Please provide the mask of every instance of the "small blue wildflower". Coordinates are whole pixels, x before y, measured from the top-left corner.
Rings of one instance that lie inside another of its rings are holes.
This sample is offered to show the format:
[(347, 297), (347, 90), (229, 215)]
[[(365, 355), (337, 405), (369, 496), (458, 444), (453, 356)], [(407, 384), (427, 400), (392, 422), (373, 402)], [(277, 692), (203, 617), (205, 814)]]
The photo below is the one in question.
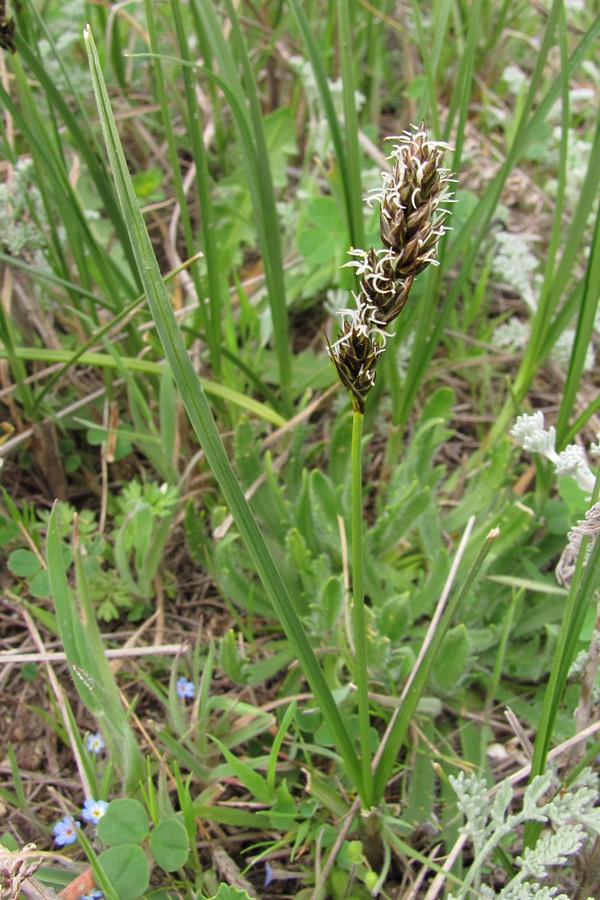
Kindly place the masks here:
[(80, 823), (78, 821), (74, 821), (71, 817), (66, 816), (54, 825), (52, 831), (55, 837), (55, 843), (59, 846), (63, 846), (71, 844), (76, 841), (76, 829), (80, 827)]
[(269, 862), (266, 862), (265, 867), (265, 877), (264, 886), (267, 887), (270, 885), (273, 879), (273, 871), (272, 867)]
[(177, 680), (176, 689), (178, 696), (184, 699), (193, 699), (195, 695), (195, 685), (184, 676), (182, 676)]
[(103, 897), (102, 891), (97, 889), (90, 893), (82, 896), (79, 900), (96, 900)]
[(88, 735), (87, 740), (87, 747), (88, 751), (98, 755), (105, 747), (105, 744), (102, 737), (103, 736), (99, 733)]
[(87, 821), (98, 825), (99, 819), (105, 814), (108, 804), (106, 801), (98, 800), (98, 801), (91, 798), (85, 801), (82, 810), (82, 817)]

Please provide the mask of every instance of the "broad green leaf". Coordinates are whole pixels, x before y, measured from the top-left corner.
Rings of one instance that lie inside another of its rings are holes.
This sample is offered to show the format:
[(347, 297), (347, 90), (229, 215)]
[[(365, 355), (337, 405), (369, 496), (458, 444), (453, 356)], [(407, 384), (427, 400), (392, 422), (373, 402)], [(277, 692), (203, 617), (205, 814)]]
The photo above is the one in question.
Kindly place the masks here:
[(129, 843), (109, 848), (99, 855), (98, 861), (103, 871), (120, 900), (134, 900), (142, 895), (148, 887), (150, 872), (149, 864), (145, 852), (142, 847), (135, 843)]
[(462, 624), (448, 631), (445, 636), (430, 672), (430, 682), (436, 692), (443, 696), (452, 696), (467, 670), (467, 664), (471, 651), (469, 636), (466, 626)]
[(156, 863), (166, 872), (173, 872), (183, 867), (187, 861), (189, 853), (189, 840), (185, 827), (179, 819), (173, 817), (162, 821), (151, 831), (149, 842), (149, 848)]
[(32, 551), (25, 549), (19, 549), (10, 553), (8, 560), (8, 567), (13, 574), (23, 578), (29, 578), (36, 574), (41, 568), (41, 564), (39, 558)]
[(32, 597), (40, 599), (43, 598), (47, 598), (51, 596), (51, 592), (48, 573), (46, 569), (40, 569), (31, 579), (29, 583), (29, 591)]
[(246, 891), (242, 891), (227, 885), (221, 884), (216, 894), (208, 900), (253, 900)]
[(120, 798), (110, 802), (105, 813), (99, 821), (97, 831), (99, 839), (109, 846), (114, 846), (142, 841), (146, 838), (149, 828), (149, 822), (148, 817), (143, 807), (138, 801), (126, 798)]

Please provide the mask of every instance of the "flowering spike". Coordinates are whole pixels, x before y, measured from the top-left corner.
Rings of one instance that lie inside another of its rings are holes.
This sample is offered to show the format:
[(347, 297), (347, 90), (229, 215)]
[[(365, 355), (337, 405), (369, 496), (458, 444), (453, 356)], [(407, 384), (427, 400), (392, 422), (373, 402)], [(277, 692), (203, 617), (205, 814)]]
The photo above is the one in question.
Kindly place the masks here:
[(415, 277), (431, 263), (435, 264), (439, 240), (446, 231), (445, 220), (450, 211), (443, 205), (451, 200), (450, 172), (441, 165), (444, 155), (450, 148), (444, 143), (429, 141), (423, 122), (420, 127), (393, 139), (397, 141), (390, 157), (394, 162), (391, 173), (383, 173), (383, 187), (371, 196), (380, 203), (380, 234), (384, 247), (378, 250), (351, 249), (348, 254), (354, 258), (345, 265), (355, 267), (361, 290), (356, 298), (357, 310), (342, 310), (343, 323), (340, 335), (332, 345), (327, 341), (329, 354), (345, 387), (349, 390), (355, 409), (363, 413), (365, 399), (375, 380), (375, 367), (385, 347), (385, 329), (402, 311), (407, 301)]
[(340, 379), (351, 395), (354, 407), (358, 411), (364, 414), (364, 401), (375, 380), (375, 368), (379, 357), (383, 351), (383, 344), (378, 344), (367, 334), (361, 334), (355, 323), (345, 322), (342, 327), (342, 334), (332, 347), (327, 338), (328, 352), (336, 368)]

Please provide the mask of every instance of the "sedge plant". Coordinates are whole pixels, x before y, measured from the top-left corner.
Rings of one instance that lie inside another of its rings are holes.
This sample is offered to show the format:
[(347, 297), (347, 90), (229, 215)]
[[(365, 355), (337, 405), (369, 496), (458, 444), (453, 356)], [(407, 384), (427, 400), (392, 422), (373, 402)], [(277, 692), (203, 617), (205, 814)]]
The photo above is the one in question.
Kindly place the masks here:
[(340, 336), (328, 349), (341, 381), (350, 394), (353, 407), (351, 499), (353, 602), (354, 639), (356, 658), (362, 772), (365, 783), (370, 784), (372, 770), (369, 747), (369, 711), (365, 606), (363, 583), (363, 493), (361, 456), (363, 424), (366, 398), (375, 382), (377, 364), (384, 352), (389, 326), (400, 314), (406, 305), (415, 277), (435, 261), (440, 239), (446, 231), (446, 221), (449, 211), (451, 174), (442, 164), (449, 145), (429, 140), (423, 123), (419, 128), (401, 135), (391, 154), (394, 164), (391, 173), (384, 173), (382, 190), (375, 192), (375, 199), (380, 202), (380, 232), (383, 249), (350, 250), (353, 259), (346, 265), (355, 267), (361, 288), (354, 298), (356, 307), (342, 311), (343, 323)]
[(130, 228), (132, 244), (151, 310), (161, 342), (188, 415), (251, 555), (258, 574), (332, 732), (348, 773), (367, 808), (371, 806), (371, 798), (365, 786), (354, 745), (296, 612), (293, 602), (277, 568), (229, 461), (203, 389), (186, 349), (167, 294), (132, 185), (93, 38), (88, 27), (85, 34), (96, 100), (123, 213)]
[[(341, 379), (351, 393), (355, 410), (353, 469), (354, 509), (355, 654), (359, 693), (360, 755), (356, 748), (304, 630), (289, 591), (268, 548), (230, 464), (200, 382), (187, 353), (164, 286), (131, 183), (90, 30), (85, 35), (100, 118), (124, 216), (130, 229), (131, 239), (151, 311), (173, 375), (192, 424), (248, 550), (254, 566), (332, 734), (339, 755), (365, 810), (375, 808), (383, 797), (389, 765), (397, 756), (391, 745), (374, 779), (368, 744), (369, 719), (361, 555), (361, 476), (360, 447), (365, 398), (373, 385), (376, 366), (385, 346), (385, 330), (403, 309), (415, 277), (434, 261), (448, 212), (443, 204), (450, 199), (451, 174), (441, 165), (448, 146), (429, 141), (424, 126), (399, 138), (393, 175), (384, 177), (384, 189), (380, 195), (383, 250), (355, 251), (353, 255), (362, 287), (357, 299), (357, 312), (347, 315), (341, 337), (330, 349)], [(396, 730), (388, 743), (399, 747), (405, 736)]]

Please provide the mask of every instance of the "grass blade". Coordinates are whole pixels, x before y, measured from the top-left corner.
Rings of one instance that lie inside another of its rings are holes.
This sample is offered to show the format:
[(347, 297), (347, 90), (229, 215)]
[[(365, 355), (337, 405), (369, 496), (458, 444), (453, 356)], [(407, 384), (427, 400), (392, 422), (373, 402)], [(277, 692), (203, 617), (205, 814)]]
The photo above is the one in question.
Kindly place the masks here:
[(210, 466), (224, 494), (226, 501), (247, 546), (255, 567), (334, 737), (338, 751), (344, 761), (349, 775), (362, 797), (363, 791), (361, 770), (355, 748), (297, 615), (292, 601), (232, 469), (203, 389), (186, 349), (164, 286), (150, 240), (134, 193), (91, 32), (86, 28), (85, 37), (96, 100), (108, 152), (124, 217), (129, 226), (139, 272), (145, 287), (149, 305), (162, 344), (191, 423), (203, 448)]
[(77, 596), (70, 591), (67, 580), (59, 533), (57, 505), (52, 510), (48, 532), (47, 545), (48, 572), (60, 635), (79, 695), (89, 710), (102, 724), (103, 733), (110, 744), (113, 758), (121, 768), (125, 787), (128, 792), (135, 793), (144, 776), (144, 763), (134, 734), (130, 726), (115, 682), (109, 667), (89, 596), (79, 554), (76, 550)]
[[(496, 533), (491, 531), (486, 539), (460, 588), (455, 591), (437, 625), (432, 631), (430, 644), (421, 651), (412, 676), (405, 689), (401, 705), (391, 721), (384, 739), (382, 752), (376, 766), (374, 781), (374, 797), (376, 803), (383, 797), (399, 750), (403, 742), (429, 674), (444, 637), (462, 601), (468, 593), (479, 570), (487, 554), (491, 550)], [(463, 538), (464, 544), (470, 531), (470, 527)]]
[[(215, 12), (211, 4), (195, 2), (195, 9), (209, 38), (218, 65), (221, 79), (236, 100), (232, 108), (240, 142), (246, 175), (252, 198), (273, 326), (273, 332), (279, 368), (281, 390), (285, 411), (291, 412), (291, 394), (292, 374), (287, 305), (279, 222), (276, 210), (272, 176), (256, 86), (238, 19), (232, 3), (226, 0), (232, 31), (232, 48), (225, 40)], [(238, 64), (242, 68), (243, 78), (240, 82)]]
[[(220, 294), (221, 290), (221, 278), (214, 276), (219, 270), (216, 256), (214, 223), (207, 182), (208, 176), (205, 150), (202, 135), (200, 115), (192, 81), (192, 72), (188, 66), (183, 66), (182, 73), (188, 117), (188, 129), (196, 171), (195, 182), (200, 203), (204, 253), (207, 266), (206, 293), (210, 299), (208, 305), (203, 302), (203, 290), (198, 265), (194, 264), (191, 269), (195, 292), (199, 302), (199, 310), (209, 350), (212, 371), (218, 377), (221, 366)], [(171, 170), (179, 208), (188, 258), (194, 257), (196, 251), (194, 231), (184, 188), (180, 164), (178, 142), (174, 131), (161, 59), (158, 52), (158, 38), (152, 3), (146, 0), (145, 5), (156, 88), (161, 110), (161, 119), (164, 124)], [(172, 1), (171, 6), (182, 57), (188, 61), (189, 48), (184, 38), (179, 3)]]
[[(356, 93), (354, 73), (355, 64), (353, 50), (351, 13), (352, 5), (343, 0), (338, 0), (337, 5), (338, 29), (343, 90), (344, 114), (344, 125), (348, 183), (347, 188), (348, 194), (346, 200), (348, 207), (349, 220), (352, 224), (351, 235), (352, 246), (361, 247), (365, 246), (364, 229), (364, 219), (362, 199), (360, 156), (358, 138), (359, 126), (356, 108)], [(357, 9), (353, 9), (354, 17)]]
[(594, 328), (595, 317), (600, 297), (598, 287), (600, 283), (600, 210), (597, 210), (593, 241), (584, 279), (583, 294), (578, 320), (576, 334), (556, 427), (557, 431), (557, 442), (559, 446), (562, 436), (566, 433), (571, 412), (576, 406), (576, 395), (579, 390), (591, 334)]
[[(80, 103), (76, 90), (72, 89), (72, 95), (77, 101), (76, 114), (72, 109), (45, 70), (37, 56), (23, 40), (18, 43), (19, 55), (43, 88), (48, 100), (60, 115), (71, 136), (72, 141), (85, 164), (102, 201), (103, 210), (110, 219), (130, 264), (133, 277), (137, 277), (127, 232), (118, 206), (116, 197), (108, 179), (105, 169), (98, 162), (97, 154), (100, 149), (97, 145), (90, 128), (84, 106)], [(53, 46), (51, 37), (41, 17), (35, 13), (40, 25), (43, 29), (47, 40)], [(64, 67), (60, 54), (55, 52), (55, 57), (65, 77), (68, 81), (68, 69)], [(136, 286), (139, 290), (140, 285), (139, 280)], [(82, 128), (80, 121), (87, 129)]]
[(362, 227), (362, 208), (359, 221), (355, 213), (356, 201), (352, 199), (356, 189), (351, 178), (351, 172), (340, 125), (331, 94), (322, 60), (322, 54), (314, 39), (310, 24), (301, 4), (296, 0), (290, 0), (290, 4), (296, 18), (305, 43), (329, 127), (342, 182), (345, 205), (345, 210), (351, 246), (362, 247), (365, 241), (361, 241)]
[[(412, 355), (398, 408), (394, 417), (394, 424), (405, 425), (428, 366), (445, 328), (449, 315), (469, 278), (508, 176), (516, 165), (547, 116), (549, 110), (560, 94), (562, 81), (556, 77), (529, 117), (522, 116), (503, 165), (485, 191), (473, 213), (456, 238), (445, 250), (440, 269), (427, 278), (439, 277), (455, 265), (463, 253), (464, 257), (458, 275), (445, 300), (443, 307), (432, 319), (435, 324), (427, 341), (420, 346), (420, 353)], [(600, 17), (598, 15), (569, 57), (567, 77), (570, 78), (589, 53), (593, 43), (600, 32)], [(491, 431), (489, 440), (492, 444), (505, 430), (514, 412), (514, 403), (511, 397), (496, 419)], [(586, 184), (591, 190), (582, 190), (580, 204), (589, 203), (597, 194), (597, 170), (589, 169), (590, 179), (595, 175), (595, 187)], [(571, 270), (561, 262), (557, 272), (553, 289), (557, 291), (562, 280), (562, 289)], [(546, 33), (539, 56), (548, 53), (554, 20), (549, 17)], [(532, 376), (524, 377), (518, 383), (518, 397), (524, 397)], [(576, 241), (574, 234), (572, 244)]]
[[(43, 361), (50, 364), (60, 362), (69, 367), (78, 364), (110, 369), (118, 367), (115, 358), (111, 355), (98, 352), (86, 352), (27, 347), (15, 347), (13, 351), (14, 358), (35, 361)], [(204, 392), (231, 403), (279, 427), (285, 424), (286, 420), (270, 407), (252, 398), (231, 389), (226, 386), (203, 378), (201, 382)], [(131, 371), (144, 373), (150, 375), (161, 375), (165, 364), (135, 357), (120, 357), (119, 364)], [(11, 358), (6, 348), (0, 347), (0, 359)]]

